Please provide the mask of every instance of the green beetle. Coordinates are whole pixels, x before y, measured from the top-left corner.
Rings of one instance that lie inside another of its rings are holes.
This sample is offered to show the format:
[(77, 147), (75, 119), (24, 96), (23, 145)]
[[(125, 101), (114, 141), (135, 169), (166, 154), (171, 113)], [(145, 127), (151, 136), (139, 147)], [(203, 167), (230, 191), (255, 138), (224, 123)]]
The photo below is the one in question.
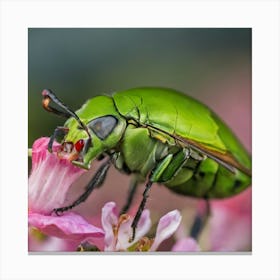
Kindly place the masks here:
[[(161, 183), (176, 193), (205, 199), (229, 197), (239, 193), (251, 184), (251, 158), (237, 138), (218, 116), (203, 104), (184, 94), (171, 89), (157, 88), (137, 88), (115, 93), (111, 96), (97, 96), (87, 101), (78, 111), (74, 112), (61, 102), (51, 90), (43, 90), (43, 105), (45, 109), (68, 119), (63, 127), (58, 127), (51, 138), (49, 144), (49, 151), (51, 151), (53, 142), (61, 132), (64, 136), (61, 147), (60, 156), (68, 158), (74, 164), (89, 170), (92, 161), (107, 156), (107, 160), (100, 168), (89, 183), (85, 192), (71, 205), (53, 210), (58, 214), (68, 210), (86, 200), (92, 190), (102, 184), (109, 168), (113, 164), (119, 171), (134, 175), (126, 204), (121, 211), (126, 212), (131, 204), (137, 185), (142, 182), (146, 181), (146, 185), (142, 200), (132, 225), (134, 239), (136, 227), (146, 202), (149, 191), (153, 183)], [(63, 111), (49, 106), (50, 101), (56, 103)]]

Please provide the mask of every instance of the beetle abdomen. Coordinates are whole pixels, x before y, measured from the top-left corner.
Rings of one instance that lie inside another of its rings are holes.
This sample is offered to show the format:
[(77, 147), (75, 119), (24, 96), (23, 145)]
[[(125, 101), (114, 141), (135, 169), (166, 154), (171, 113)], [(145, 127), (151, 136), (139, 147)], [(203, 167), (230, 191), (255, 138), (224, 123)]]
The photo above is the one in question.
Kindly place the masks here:
[(169, 188), (169, 189), (177, 193), (185, 195), (197, 197), (218, 198), (222, 198), (231, 196), (239, 193), (247, 187), (250, 183), (250, 178), (237, 170), (236, 173), (233, 173), (217, 163), (214, 160), (207, 158), (205, 160), (199, 161), (190, 158), (187, 162), (174, 178), (164, 184)]
[[(234, 195), (240, 192), (250, 184), (250, 178), (239, 171), (233, 173), (217, 163), (217, 162), (209, 158), (199, 158), (199, 155), (190, 151), (190, 156), (185, 162), (174, 174), (168, 181), (162, 180), (166, 174), (161, 175), (159, 183), (163, 184), (171, 190), (177, 193), (188, 196), (199, 197), (220, 198)], [(174, 158), (178, 154), (182, 152), (182, 149), (175, 146), (171, 146), (166, 143), (163, 143), (159, 140), (151, 137), (149, 129), (141, 127), (136, 127), (131, 124), (129, 124), (124, 135), (120, 149), (120, 159), (131, 172), (139, 175), (144, 181), (147, 176), (166, 155), (173, 154)], [(123, 167), (119, 166), (120, 170)]]

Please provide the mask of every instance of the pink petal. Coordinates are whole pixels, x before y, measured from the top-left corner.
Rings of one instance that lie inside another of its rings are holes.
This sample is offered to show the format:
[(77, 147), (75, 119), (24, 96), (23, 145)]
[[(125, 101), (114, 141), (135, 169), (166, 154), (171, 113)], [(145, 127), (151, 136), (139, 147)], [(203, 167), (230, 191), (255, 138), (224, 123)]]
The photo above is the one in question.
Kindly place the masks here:
[(194, 239), (190, 237), (186, 237), (186, 238), (181, 239), (176, 242), (172, 248), (172, 251), (183, 252), (196, 252), (200, 251), (200, 249), (197, 243)]
[(133, 217), (132, 217), (127, 221), (126, 222), (121, 224), (119, 231), (118, 238), (118, 240), (116, 248), (117, 251), (121, 250), (125, 250), (137, 242), (148, 232), (151, 227), (151, 223), (150, 214), (149, 210), (146, 209), (143, 211), (137, 226), (134, 240), (131, 243), (130, 240), (132, 236), (132, 230), (131, 225), (133, 221)]
[(54, 153), (49, 153), (47, 149), (49, 138), (40, 138), (34, 142), (32, 149), (32, 170), (29, 179), (29, 191), (28, 195), (29, 205), (29, 209), (33, 212), (47, 214), (51, 212), (54, 208), (58, 208), (64, 205), (66, 194), (72, 183), (86, 171), (75, 166), (69, 161), (65, 159), (59, 159), (56, 154), (60, 144), (54, 143), (53, 147)]
[(37, 228), (45, 234), (61, 238), (78, 240), (82, 240), (88, 237), (100, 238), (104, 236), (104, 231), (101, 229), (94, 226), (90, 224), (80, 216), (74, 213), (69, 213), (64, 214), (63, 216), (48, 216), (37, 213), (29, 213), (28, 219), (29, 225)]
[(52, 236), (44, 237), (47, 238), (43, 240), (39, 240), (29, 234), (28, 243), (28, 251), (31, 252), (72, 252), (76, 251), (80, 243), (81, 242), (79, 242), (75, 240), (63, 239), (55, 237), (50, 237)]
[(210, 221), (210, 233), (209, 235), (211, 250), (216, 251), (250, 251), (252, 242), (252, 189), (250, 188), (238, 195), (231, 198), (219, 201), (219, 200), (212, 202), (212, 213)]
[(115, 251), (115, 239), (113, 231), (113, 226), (117, 225), (118, 221), (118, 218), (116, 208), (116, 204), (113, 202), (107, 202), (102, 209), (102, 215), (101, 219), (102, 223), (102, 226), (105, 232), (104, 243), (104, 250), (107, 251)]
[(239, 215), (236, 213), (232, 213), (224, 208), (216, 207), (212, 211), (212, 217), (210, 221), (210, 232), (209, 237), (210, 241), (211, 251), (246, 251), (251, 250), (252, 234), (252, 224), (251, 217), (246, 215)]
[(105, 232), (105, 238), (104, 242), (105, 244), (104, 251), (120, 251), (125, 250), (136, 242), (147, 233), (151, 226), (150, 214), (148, 210), (144, 210), (139, 221), (137, 229), (135, 238), (132, 242), (128, 242), (132, 236), (132, 231), (131, 226), (133, 219), (132, 217), (125, 221), (121, 223), (119, 228), (117, 237), (114, 236), (113, 228), (118, 224), (119, 220), (117, 213), (116, 204), (113, 202), (109, 202), (105, 204), (102, 210), (102, 225)]
[(162, 242), (171, 236), (177, 229), (181, 221), (182, 217), (179, 212), (178, 210), (173, 210), (161, 218), (158, 224), (155, 239), (150, 249), (150, 251), (154, 251), (157, 249), (161, 242)]
[(214, 207), (223, 207), (234, 213), (241, 215), (251, 215), (252, 213), (252, 188), (249, 188), (237, 195), (230, 198), (219, 200), (213, 200), (212, 205)]

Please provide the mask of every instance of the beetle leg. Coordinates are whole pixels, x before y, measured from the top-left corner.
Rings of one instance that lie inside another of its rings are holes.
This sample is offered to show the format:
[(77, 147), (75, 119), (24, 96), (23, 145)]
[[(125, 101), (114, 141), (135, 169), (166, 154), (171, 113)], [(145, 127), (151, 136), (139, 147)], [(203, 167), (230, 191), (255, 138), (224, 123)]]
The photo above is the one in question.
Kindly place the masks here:
[(146, 183), (145, 189), (143, 193), (143, 197), (140, 205), (135, 216), (131, 226), (132, 230), (132, 236), (130, 240), (131, 243), (134, 240), (136, 231), (137, 225), (139, 221), (143, 211), (145, 207), (146, 202), (148, 197), (149, 192), (153, 183), (151, 180), (152, 179), (149, 179), (147, 185)]
[(166, 182), (170, 180), (180, 171), (182, 167), (187, 161), (190, 157), (190, 150), (186, 148), (183, 149), (172, 156), (172, 158), (166, 167), (160, 175), (156, 180), (158, 182)]
[(188, 159), (190, 155), (189, 149), (184, 149), (174, 155), (170, 153), (160, 161), (153, 170), (150, 175), (144, 191), (142, 200), (140, 205), (135, 216), (131, 226), (132, 228), (132, 236), (130, 241), (134, 241), (137, 225), (145, 206), (148, 196), (149, 190), (150, 192), (151, 187), (154, 182), (163, 182), (171, 179)]
[(195, 239), (198, 240), (198, 238), (202, 231), (205, 227), (211, 215), (211, 209), (210, 200), (207, 198), (204, 199), (206, 208), (203, 214), (197, 214), (195, 218), (194, 222), (190, 231), (190, 236)]
[(68, 133), (69, 129), (70, 128), (62, 127), (57, 127), (54, 131), (53, 135), (50, 138), (48, 145), (48, 150), (51, 154), (52, 152), (52, 148), (54, 140), (56, 140), (59, 135), (63, 135), (64, 136)]
[(58, 215), (75, 207), (86, 200), (95, 188), (97, 188), (101, 186), (102, 185), (107, 174), (107, 172), (112, 162), (110, 157), (105, 163), (101, 165), (101, 166), (97, 171), (86, 187), (85, 191), (78, 199), (74, 201), (71, 205), (63, 207), (53, 209), (53, 213), (54, 212)]
[(120, 215), (126, 213), (130, 207), (132, 203), (134, 195), (135, 195), (138, 184), (138, 180), (137, 180), (136, 176), (134, 176), (131, 181), (130, 183), (128, 196), (126, 202), (126, 203), (123, 207), (120, 213)]

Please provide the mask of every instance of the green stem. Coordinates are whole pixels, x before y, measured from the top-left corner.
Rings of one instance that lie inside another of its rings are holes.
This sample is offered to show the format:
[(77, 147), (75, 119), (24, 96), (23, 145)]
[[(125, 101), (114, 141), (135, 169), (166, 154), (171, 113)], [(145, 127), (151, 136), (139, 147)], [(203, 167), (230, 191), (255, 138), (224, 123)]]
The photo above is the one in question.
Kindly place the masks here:
[(28, 148), (28, 157), (32, 157), (32, 149), (30, 148)]

